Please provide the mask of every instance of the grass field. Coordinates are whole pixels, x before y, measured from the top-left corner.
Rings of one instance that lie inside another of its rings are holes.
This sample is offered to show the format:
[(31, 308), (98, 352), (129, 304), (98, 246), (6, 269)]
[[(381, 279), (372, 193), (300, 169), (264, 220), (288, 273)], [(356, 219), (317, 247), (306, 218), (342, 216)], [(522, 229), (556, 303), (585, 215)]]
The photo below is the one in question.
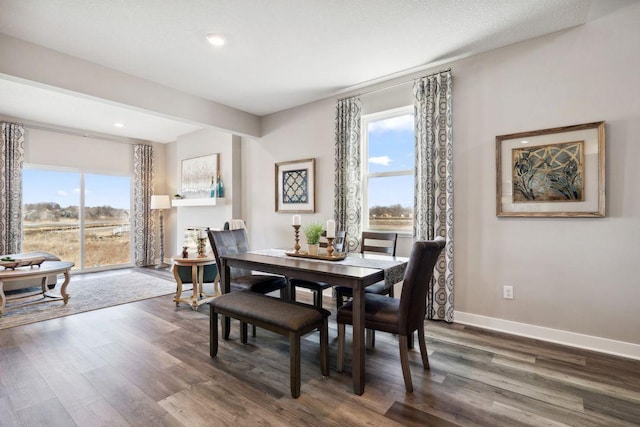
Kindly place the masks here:
[[(113, 265), (130, 263), (130, 235), (127, 223), (112, 221), (97, 222), (85, 224), (85, 260), (84, 269)], [(48, 223), (40, 222), (36, 223), (24, 222), (23, 252), (36, 251), (50, 252), (65, 261), (70, 261), (75, 263), (74, 269), (79, 269), (81, 265), (80, 258), (80, 234), (78, 222), (57, 221)]]

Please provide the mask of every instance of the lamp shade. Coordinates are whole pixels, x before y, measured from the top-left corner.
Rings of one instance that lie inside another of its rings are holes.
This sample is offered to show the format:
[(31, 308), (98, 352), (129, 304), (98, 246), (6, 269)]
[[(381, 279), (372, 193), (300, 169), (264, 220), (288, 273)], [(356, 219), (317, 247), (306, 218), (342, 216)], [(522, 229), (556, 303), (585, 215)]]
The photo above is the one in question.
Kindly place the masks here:
[(171, 207), (170, 199), (169, 195), (151, 195), (150, 209), (170, 209)]

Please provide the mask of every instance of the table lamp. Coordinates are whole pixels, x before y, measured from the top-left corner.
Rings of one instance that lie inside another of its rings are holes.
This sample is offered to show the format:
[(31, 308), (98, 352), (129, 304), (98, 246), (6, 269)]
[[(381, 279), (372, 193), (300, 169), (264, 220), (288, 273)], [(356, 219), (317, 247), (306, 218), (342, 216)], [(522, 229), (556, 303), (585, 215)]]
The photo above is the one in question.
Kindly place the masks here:
[(155, 210), (159, 210), (160, 228), (160, 264), (155, 265), (155, 269), (162, 269), (170, 266), (164, 262), (164, 241), (163, 218), (163, 209), (171, 209), (171, 204), (169, 195), (151, 195), (150, 209)]

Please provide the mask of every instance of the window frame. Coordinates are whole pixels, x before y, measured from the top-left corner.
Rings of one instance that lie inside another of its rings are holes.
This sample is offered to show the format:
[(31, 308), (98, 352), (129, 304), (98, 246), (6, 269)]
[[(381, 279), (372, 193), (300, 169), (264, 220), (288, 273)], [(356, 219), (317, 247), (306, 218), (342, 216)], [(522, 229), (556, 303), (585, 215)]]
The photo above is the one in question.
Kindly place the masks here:
[[(23, 170), (37, 170), (57, 172), (75, 173), (79, 175), (79, 188), (80, 190), (78, 199), (79, 207), (79, 216), (78, 220), (80, 249), (79, 247), (80, 265), (73, 269), (71, 273), (94, 272), (112, 270), (122, 268), (129, 268), (134, 266), (134, 254), (133, 233), (130, 233), (129, 256), (129, 260), (127, 263), (85, 268), (85, 223), (86, 217), (85, 194), (86, 190), (85, 185), (85, 175), (98, 175), (120, 177), (129, 177), (129, 229), (133, 231), (133, 195), (134, 191), (133, 184), (133, 176), (129, 174), (114, 172), (85, 169), (71, 167), (47, 165), (30, 163), (23, 163)], [(21, 219), (24, 223), (24, 211)]]
[(363, 231), (374, 231), (396, 232), (400, 235), (412, 235), (413, 230), (395, 229), (385, 229), (371, 228), (369, 221), (368, 191), (369, 185), (369, 180), (373, 178), (399, 176), (415, 175), (415, 167), (411, 169), (370, 173), (368, 160), (369, 156), (369, 144), (368, 123), (408, 115), (415, 117), (415, 113), (413, 105), (405, 106), (372, 113), (361, 116), (361, 183), (362, 205), (361, 226)]

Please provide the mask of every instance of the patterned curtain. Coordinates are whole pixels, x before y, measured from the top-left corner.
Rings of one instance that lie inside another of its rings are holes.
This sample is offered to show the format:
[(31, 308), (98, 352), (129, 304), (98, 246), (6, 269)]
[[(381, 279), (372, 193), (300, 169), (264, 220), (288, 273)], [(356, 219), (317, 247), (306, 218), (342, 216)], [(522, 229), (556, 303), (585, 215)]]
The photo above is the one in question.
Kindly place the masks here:
[(154, 264), (155, 252), (155, 229), (153, 217), (150, 213), (150, 202), (153, 191), (153, 184), (154, 178), (153, 147), (149, 145), (139, 144), (134, 146), (134, 257), (134, 261), (137, 266), (144, 266)]
[(22, 248), (22, 172), (24, 161), (24, 129), (21, 125), (10, 123), (0, 123), (0, 168), (2, 172), (0, 176), (0, 254), (11, 254), (20, 253)]
[(361, 183), (361, 152), (360, 131), (361, 103), (359, 98), (354, 97), (348, 99), (338, 100), (336, 107), (335, 130), (335, 191), (334, 214), (337, 230), (344, 230), (348, 233), (346, 251), (353, 251), (358, 247), (361, 233), (360, 227), (361, 219), (361, 206), (362, 200), (360, 187)]
[(424, 77), (416, 80), (413, 87), (414, 97), (416, 147), (414, 213), (414, 236), (416, 240), (432, 239), (436, 236), (446, 237), (447, 245), (436, 266), (428, 295), (427, 318), (453, 322), (454, 288), (453, 259), (453, 221), (454, 217), (453, 188), (452, 105), (452, 76), (450, 70), (439, 74)]

